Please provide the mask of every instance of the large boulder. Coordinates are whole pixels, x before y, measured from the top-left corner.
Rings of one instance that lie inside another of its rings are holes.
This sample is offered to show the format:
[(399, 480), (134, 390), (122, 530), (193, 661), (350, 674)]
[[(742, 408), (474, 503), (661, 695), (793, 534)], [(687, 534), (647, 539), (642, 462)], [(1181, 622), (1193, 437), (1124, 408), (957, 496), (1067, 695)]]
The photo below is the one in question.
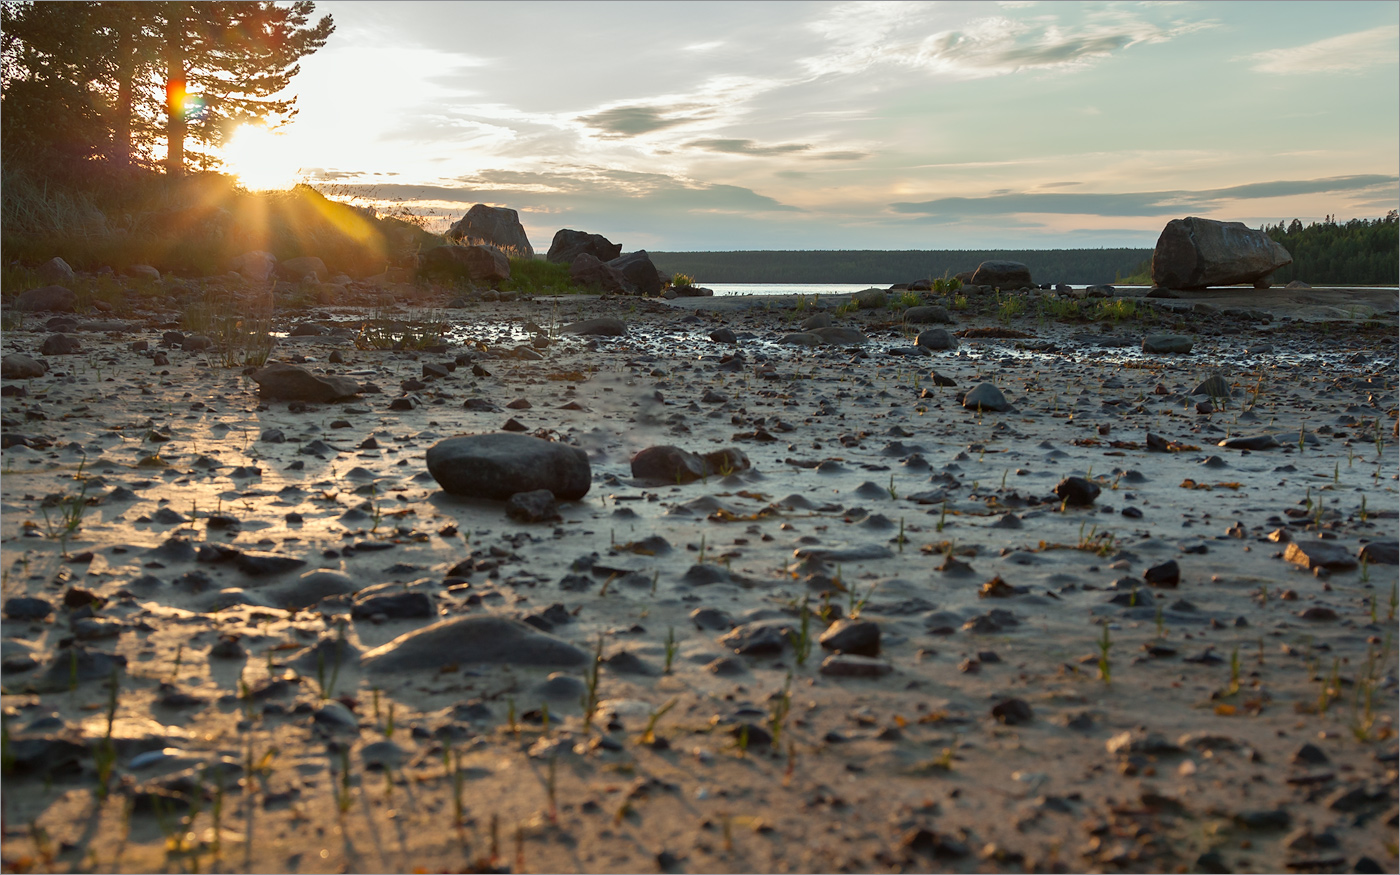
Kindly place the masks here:
[(994, 286), (1001, 288), (1016, 288), (1032, 286), (1031, 274), (1028, 267), (1020, 262), (994, 260), (982, 262), (969, 279), (973, 284)]
[(422, 257), (422, 272), (428, 276), (455, 282), (462, 280), (487, 283), (510, 279), (510, 265), (507, 256), (493, 246), (477, 245), (445, 245), (429, 249)]
[(14, 309), (22, 311), (43, 311), (74, 312), (77, 307), (77, 297), (74, 292), (64, 286), (52, 285), (26, 291), (18, 295)]
[(1285, 248), (1262, 232), (1251, 229), (1239, 222), (1223, 222), (1195, 217), (1170, 220), (1158, 238), (1152, 261), (1152, 277), (1155, 287), (1182, 289), (1202, 289), (1213, 285), (1250, 284), (1266, 278), (1278, 269), (1292, 263), (1292, 257)]
[(360, 393), (360, 384), (352, 378), (337, 376), (317, 375), (303, 367), (282, 363), (273, 363), (252, 373), (252, 378), (259, 385), (260, 397), (270, 400), (301, 401), (316, 403), (324, 403), (350, 397)]
[(501, 432), (451, 438), (438, 442), (426, 452), (427, 470), (446, 492), (460, 496), (504, 501), (516, 493), (547, 489), (559, 500), (579, 500), (588, 492), (591, 484), (591, 467), (586, 453), (579, 448), (526, 435)]
[(277, 259), (272, 253), (261, 250), (252, 250), (235, 257), (230, 262), (230, 270), (241, 275), (246, 279), (253, 282), (265, 282), (273, 276), (277, 263)]
[(648, 296), (656, 296), (660, 294), (662, 286), (660, 274), (645, 250), (640, 250), (609, 261), (607, 265), (617, 270), (635, 290), (637, 294)]
[(555, 235), (546, 257), (550, 263), (572, 264), (576, 257), (585, 253), (591, 255), (601, 262), (606, 262), (621, 256), (622, 244), (614, 244), (602, 235), (569, 229), (560, 229)]
[(570, 266), (570, 277), (574, 283), (581, 286), (599, 289), (606, 293), (631, 294), (636, 291), (619, 270), (604, 262), (591, 253), (585, 252), (573, 257)]
[(55, 256), (37, 268), (36, 272), (40, 279), (48, 283), (59, 284), (72, 283), (75, 279), (75, 273), (71, 266), (62, 258)]
[(4, 356), (0, 363), (0, 377), (7, 379), (30, 379), (44, 376), (48, 369), (48, 365), (44, 362), (20, 353), (15, 353)]
[(463, 218), (451, 226), (447, 233), (449, 239), (488, 244), (506, 250), (514, 250), (518, 257), (533, 259), (534, 252), (516, 210), (503, 207), (492, 207), (482, 204), (477, 204), (470, 208)]
[(283, 261), (277, 264), (275, 269), (277, 274), (284, 279), (295, 282), (311, 277), (318, 281), (324, 281), (329, 275), (328, 269), (321, 258), (314, 256), (302, 256)]

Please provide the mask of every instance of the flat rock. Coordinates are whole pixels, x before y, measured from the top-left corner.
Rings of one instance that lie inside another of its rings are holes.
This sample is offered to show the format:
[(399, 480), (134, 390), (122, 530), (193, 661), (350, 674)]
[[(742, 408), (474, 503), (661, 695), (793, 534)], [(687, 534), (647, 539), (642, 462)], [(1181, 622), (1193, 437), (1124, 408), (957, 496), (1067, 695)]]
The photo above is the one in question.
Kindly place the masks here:
[(893, 672), (891, 664), (879, 659), (860, 655), (834, 654), (824, 658), (819, 668), (819, 674), (830, 677), (865, 678), (877, 678)]
[(302, 366), (274, 363), (253, 373), (252, 377), (259, 385), (260, 397), (271, 400), (298, 401), (324, 403), (354, 396), (360, 392), (360, 383), (348, 377), (317, 375)]
[(1320, 567), (1332, 570), (1344, 570), (1358, 566), (1358, 561), (1347, 548), (1335, 542), (1319, 541), (1295, 541), (1288, 544), (1284, 556), (1285, 560), (1312, 570)]
[(1189, 354), (1194, 346), (1191, 338), (1184, 335), (1164, 333), (1157, 333), (1145, 336), (1142, 345), (1142, 351), (1147, 353), (1170, 354)]
[(1400, 542), (1392, 540), (1389, 541), (1375, 541), (1362, 545), (1358, 551), (1357, 557), (1358, 561), (1363, 560), (1371, 564), (1378, 564), (1395, 565), (1400, 564)]
[(490, 433), (451, 438), (439, 442), (427, 451), (426, 459), (428, 471), (444, 490), (454, 495), (503, 501), (518, 493), (547, 488), (558, 500), (578, 500), (588, 493), (591, 483), (591, 468), (586, 452), (576, 447), (521, 434)]
[(862, 345), (869, 342), (869, 338), (862, 332), (857, 330), (838, 326), (830, 326), (826, 327), (814, 328), (807, 333), (817, 336), (823, 344), (834, 345)]
[(674, 485), (693, 482), (711, 476), (723, 476), (751, 468), (751, 463), (744, 453), (734, 448), (728, 448), (700, 455), (669, 444), (647, 448), (637, 453), (630, 461), (632, 477), (643, 480)]
[(437, 670), (446, 666), (485, 663), (524, 666), (547, 666), (568, 667), (582, 664), (588, 659), (583, 650), (563, 640), (540, 631), (520, 621), (500, 616), (465, 616), (439, 622), (403, 635), (364, 654), (360, 667), (369, 672)]
[(1271, 434), (1262, 434), (1264, 435), (1238, 436), (1220, 441), (1217, 445), (1224, 448), (1255, 451), (1271, 449), (1281, 446), (1278, 440)]
[(907, 308), (903, 314), (903, 320), (908, 323), (921, 324), (935, 323), (940, 324), (950, 324), (952, 320), (946, 307), (937, 305), (921, 305)]

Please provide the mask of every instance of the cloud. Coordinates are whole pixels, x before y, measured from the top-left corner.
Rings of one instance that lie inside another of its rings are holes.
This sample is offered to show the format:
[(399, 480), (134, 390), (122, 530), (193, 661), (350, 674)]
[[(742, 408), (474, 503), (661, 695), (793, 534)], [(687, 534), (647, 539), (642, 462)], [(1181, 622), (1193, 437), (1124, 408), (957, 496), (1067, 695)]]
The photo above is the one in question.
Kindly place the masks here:
[(602, 132), (605, 138), (618, 139), (638, 136), (712, 117), (714, 113), (702, 103), (676, 106), (632, 105), (619, 106), (576, 118), (580, 122)]
[(830, 151), (814, 151), (814, 147), (809, 144), (792, 143), (788, 144), (761, 145), (750, 139), (700, 139), (681, 144), (686, 147), (724, 154), (764, 157), (787, 155), (795, 155), (820, 160), (854, 161), (869, 157), (868, 152), (850, 150)]
[(1253, 71), (1275, 75), (1295, 75), (1321, 73), (1352, 73), (1387, 64), (1396, 64), (1398, 56), (1396, 46), (1400, 38), (1400, 26), (1390, 25), (1324, 39), (1299, 46), (1265, 51), (1246, 56), (1240, 60), (1253, 61)]
[(891, 203), (890, 208), (898, 213), (949, 218), (1031, 213), (1111, 216), (1115, 217), (1156, 216), (1212, 207), (1228, 200), (1268, 198), (1334, 192), (1369, 192), (1395, 188), (1400, 177), (1385, 175), (1358, 175), (1310, 180), (1276, 181), (1198, 191), (1130, 192), (1126, 193), (1024, 192), (1000, 194), (977, 198), (951, 197), (921, 202)]
[(762, 146), (749, 139), (701, 139), (682, 144), (688, 147), (702, 150), (727, 154), (762, 156), (771, 156), (810, 151), (812, 147), (807, 144), (782, 144), (767, 146)]
[[(940, 13), (937, 7), (912, 3), (862, 3), (837, 6), (825, 17), (810, 24), (808, 28), (827, 38), (832, 49), (802, 62), (814, 74), (851, 74), (882, 65), (896, 65), (968, 79), (1005, 75), (1027, 70), (1064, 70), (1084, 67), (1134, 45), (1166, 42), (1186, 34), (1216, 26), (1215, 20), (1183, 21), (1159, 25), (1115, 8), (1090, 13), (1082, 25), (1062, 25), (1054, 15), (1020, 18), (989, 16), (975, 19), (958, 28), (929, 30), (937, 26), (925, 20)], [(1025, 4), (1011, 3), (1002, 8), (1021, 9)], [(912, 42), (909, 34), (929, 34)]]

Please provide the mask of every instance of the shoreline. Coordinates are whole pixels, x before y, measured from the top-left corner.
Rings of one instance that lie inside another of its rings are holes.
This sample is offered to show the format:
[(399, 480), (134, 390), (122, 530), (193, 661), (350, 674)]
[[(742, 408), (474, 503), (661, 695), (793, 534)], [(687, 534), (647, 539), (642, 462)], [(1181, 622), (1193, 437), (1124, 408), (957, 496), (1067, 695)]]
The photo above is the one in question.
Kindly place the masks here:
[[(770, 298), (598, 299), (496, 303), (443, 311), (457, 339), (443, 352), (360, 349), (345, 332), (279, 339), (272, 357), (379, 387), (339, 403), (260, 400), (250, 379), (207, 352), (162, 345), (174, 311), (142, 315), (123, 333), (75, 332), (83, 347), (34, 380), (5, 380), (5, 435), (43, 439), (6, 447), (0, 521), (6, 596), (44, 599), (48, 615), (6, 621), (6, 728), (29, 770), (6, 774), (4, 859), (38, 855), (29, 822), (43, 827), (58, 867), (148, 871), (193, 861), (217, 871), (442, 870), (728, 871), (953, 869), (1007, 871), (1352, 868), (1363, 858), (1393, 869), (1396, 766), (1395, 566), (1375, 559), (1397, 536), (1395, 296), (1314, 291), (1308, 298), (1240, 305), (1236, 291), (1155, 302), (1153, 321), (1113, 325), (997, 318), (991, 295), (943, 326), (907, 326), (888, 310), (839, 311), (836, 295), (801, 311)], [(446, 496), (426, 474), (423, 452), (454, 433), (498, 431), (509, 419), (587, 452), (592, 488), (551, 522), (517, 523), (495, 502)], [(415, 655), (403, 635), (460, 618), (518, 618), (586, 655), (582, 665), (473, 662), (444, 651)], [(751, 466), (686, 484), (636, 481), (628, 461), (643, 447), (669, 444), (699, 452), (735, 447)], [(83, 653), (121, 656), (110, 796), (95, 797), (112, 662), (69, 684), (70, 637)], [(800, 348), (776, 342), (817, 311), (870, 341)], [(1161, 330), (1192, 336), (1192, 354), (1116, 357), (1115, 348)], [(534, 331), (557, 307), (559, 323), (609, 315), (628, 323), (622, 338)], [(897, 355), (926, 327), (1027, 337), (963, 336), (954, 351)], [(984, 381), (998, 386), (1011, 410), (966, 410), (957, 399)], [(1289, 560), (1290, 543), (1340, 549), (1319, 574)], [(273, 314), (276, 329), (336, 321), (337, 307)], [(153, 798), (189, 816), (171, 857)], [(91, 497), (69, 537), (49, 537), (68, 504), (44, 499)], [(385, 646), (421, 667), (387, 673), (359, 656)], [(1078, 507), (1054, 494), (1069, 476), (1094, 483), (1098, 496)], [(35, 353), (49, 329), (6, 331), (5, 352)], [(1272, 449), (1232, 450), (1219, 442), (1267, 433)], [(1191, 391), (1219, 371), (1229, 396)], [(864, 634), (837, 656), (820, 637)], [(1378, 319), (1335, 314), (1390, 301)]]

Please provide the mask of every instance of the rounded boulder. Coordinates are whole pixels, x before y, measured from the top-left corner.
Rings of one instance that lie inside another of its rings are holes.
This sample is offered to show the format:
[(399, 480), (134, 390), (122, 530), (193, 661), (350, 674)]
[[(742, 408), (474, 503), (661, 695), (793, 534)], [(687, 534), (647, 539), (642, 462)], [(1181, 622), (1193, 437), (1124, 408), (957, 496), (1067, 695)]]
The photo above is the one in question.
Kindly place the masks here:
[(578, 500), (587, 494), (591, 484), (591, 467), (586, 453), (579, 448), (526, 435), (499, 432), (450, 438), (439, 442), (427, 451), (426, 460), (429, 472), (446, 492), (459, 496), (503, 501), (518, 493), (547, 489), (559, 500)]

